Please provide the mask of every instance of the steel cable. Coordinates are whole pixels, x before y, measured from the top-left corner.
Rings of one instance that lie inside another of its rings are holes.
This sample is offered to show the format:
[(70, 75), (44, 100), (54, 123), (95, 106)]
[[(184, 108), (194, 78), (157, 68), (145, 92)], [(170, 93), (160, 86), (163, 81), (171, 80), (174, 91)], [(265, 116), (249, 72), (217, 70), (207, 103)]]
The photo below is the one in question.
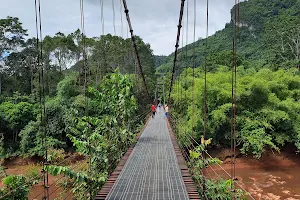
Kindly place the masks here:
[(123, 19), (122, 6), (122, 0), (120, 0), (120, 12), (121, 26), (121, 36), (123, 39)]
[(146, 82), (146, 81), (143, 70), (140, 58), (138, 48), (137, 46), (135, 37), (133, 33), (133, 30), (129, 14), (129, 10), (127, 6), (126, 0), (122, 0), (123, 2), (124, 12), (125, 12), (128, 24), (128, 28), (129, 28), (131, 34), (131, 38), (133, 45), (136, 56), (136, 60), (138, 65), (139, 71), (139, 73), (142, 78), (143, 82), (147, 97), (150, 103), (152, 101), (149, 94), (148, 89)]
[(104, 30), (105, 27), (104, 26), (104, 11), (103, 6), (104, 8), (103, 1), (105, 0), (100, 0), (100, 4), (101, 16), (101, 22), (102, 28), (101, 32), (102, 30), (102, 34), (103, 36), (105, 31)]
[(177, 61), (178, 51), (180, 36), (182, 24), (182, 21), (184, 9), (185, 0), (181, 0), (181, 5), (179, 18), (177, 34), (176, 41), (175, 50), (173, 66), (171, 74), (170, 86), (169, 90), (168, 99), (168, 105), (170, 105), (171, 101), (171, 96), (173, 84), (174, 79), (174, 75)]
[(116, 35), (116, 31), (115, 18), (115, 7), (114, 0), (112, 0), (112, 4), (113, 16), (113, 23), (114, 35)]

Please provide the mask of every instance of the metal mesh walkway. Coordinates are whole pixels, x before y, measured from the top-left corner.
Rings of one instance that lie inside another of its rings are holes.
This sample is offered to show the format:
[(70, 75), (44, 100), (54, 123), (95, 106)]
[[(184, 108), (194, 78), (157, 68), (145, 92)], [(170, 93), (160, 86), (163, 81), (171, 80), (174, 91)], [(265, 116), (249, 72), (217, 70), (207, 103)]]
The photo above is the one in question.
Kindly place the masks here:
[(162, 112), (159, 112), (155, 118), (151, 120), (141, 136), (133, 151), (127, 161), (117, 180), (113, 186), (107, 198), (110, 200), (128, 199), (141, 200), (139, 199), (148, 200), (156, 200), (160, 199), (167, 200), (184, 200), (189, 199), (186, 188), (183, 181), (181, 173), (172, 143), (165, 119)]

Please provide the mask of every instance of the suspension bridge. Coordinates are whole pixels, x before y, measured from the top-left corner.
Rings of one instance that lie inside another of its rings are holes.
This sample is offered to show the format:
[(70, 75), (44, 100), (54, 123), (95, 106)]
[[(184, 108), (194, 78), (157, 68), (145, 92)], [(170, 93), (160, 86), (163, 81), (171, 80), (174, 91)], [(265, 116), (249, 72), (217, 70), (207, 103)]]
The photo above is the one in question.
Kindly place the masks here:
[[(193, 179), (186, 164), (191, 161), (189, 151), (194, 150), (206, 141), (206, 71), (206, 56), (205, 58), (204, 81), (204, 100), (203, 105), (204, 111), (204, 129), (201, 144), (192, 135), (186, 134), (184, 141), (184, 145), (181, 149), (178, 144), (171, 125), (176, 126), (178, 121), (174, 115), (170, 115), (170, 120), (164, 117), (163, 110), (159, 110), (157, 116), (153, 119), (150, 118), (142, 131), (137, 143), (135, 147), (131, 147), (124, 156), (119, 164), (106, 183), (99, 192), (95, 199), (107, 199), (111, 200), (124, 199), (183, 199), (209, 199), (206, 193), (206, 178), (215, 179), (231, 179), (232, 183), (231, 187), (232, 199), (236, 199), (235, 192), (239, 189), (245, 192), (245, 196), (251, 199), (255, 199), (243, 187), (238, 181), (235, 176), (236, 122), (236, 52), (236, 41), (238, 29), (234, 27), (233, 35), (232, 82), (232, 130), (231, 141), (232, 156), (231, 160), (232, 166), (230, 175), (221, 165), (217, 164), (218, 170), (206, 161), (206, 157), (213, 159), (207, 150), (200, 152), (204, 165), (204, 169), (198, 169), (203, 179), (199, 180)], [(185, 0), (181, 2), (173, 66), (171, 74), (170, 84), (167, 102), (171, 106), (171, 97), (176, 69), (178, 49), (181, 35), (182, 37), (182, 50), (184, 37), (181, 33), (184, 12)], [(149, 95), (137, 49), (135, 44), (133, 32), (128, 9), (125, 0), (123, 0), (125, 10), (140, 71), (148, 98)], [(155, 92), (155, 104), (159, 96), (161, 99), (165, 105), (165, 93), (164, 76), (158, 73)], [(209, 4), (209, 0), (206, 0), (206, 38), (208, 38)], [(234, 22), (239, 22), (239, 1), (235, 0), (235, 17)], [(193, 81), (194, 82), (196, 62), (195, 46), (194, 46), (193, 57)], [(194, 44), (196, 35), (195, 24), (196, 26), (196, 1), (194, 1)], [(188, 4), (187, 9), (186, 41), (188, 41)], [(195, 84), (193, 82), (193, 101), (194, 101), (194, 89)], [(220, 175), (219, 170), (221, 170), (225, 176)], [(222, 199), (221, 196), (216, 196), (216, 199)], [(207, 39), (205, 43), (207, 49)], [(194, 122), (192, 128), (194, 130)], [(201, 187), (200, 191), (197, 187)], [(193, 113), (195, 112), (193, 106)], [(210, 172), (214, 173), (212, 176)]]
[(166, 121), (163, 110), (158, 110), (157, 116), (153, 119), (150, 119), (136, 145), (128, 157), (128, 154), (124, 156), (123, 161), (117, 168), (117, 172), (113, 173), (108, 181), (95, 199), (179, 199), (200, 199), (195, 186), (191, 185), (192, 181), (191, 177), (188, 172), (176, 140), (170, 128), (168, 121)]
[[(191, 160), (190, 151), (197, 151), (197, 146), (203, 145), (207, 139), (206, 132), (206, 63), (204, 73), (204, 95), (203, 107), (204, 119), (203, 117), (204, 126), (203, 135), (200, 141), (195, 138), (194, 125), (195, 119), (193, 119), (192, 135), (186, 134), (184, 140), (184, 146), (179, 146), (175, 129), (178, 119), (171, 113), (170, 118), (165, 118), (163, 107), (157, 110), (157, 114), (153, 120), (150, 116), (137, 138), (137, 143), (129, 148), (94, 199), (102, 200), (137, 199), (189, 200), (187, 199), (209, 199), (206, 193), (206, 183), (207, 179), (228, 179), (232, 180), (232, 185), (228, 189), (232, 195), (232, 199), (236, 199), (236, 193), (237, 189), (243, 190), (248, 198), (254, 199), (244, 188), (242, 184), (237, 180), (235, 175), (236, 121), (236, 105), (235, 101), (236, 87), (236, 44), (238, 28), (235, 25), (233, 33), (232, 84), (232, 141), (231, 145), (232, 153), (232, 168), (231, 172), (227, 172), (220, 164), (214, 164), (214, 168), (211, 163), (205, 161), (212, 158), (206, 149), (199, 153), (204, 167), (198, 169), (198, 173), (201, 177), (195, 178), (195, 174), (188, 168), (188, 164)], [(180, 37), (182, 37), (182, 51), (183, 49), (183, 40), (184, 36), (181, 32), (184, 21), (184, 12), (187, 11), (186, 20), (186, 42), (188, 42), (188, 31), (189, 17), (188, 0), (181, 0), (180, 12), (178, 23), (174, 59), (168, 91), (168, 98), (165, 97), (165, 76), (159, 75), (156, 85), (155, 100), (161, 98), (163, 102), (167, 104), (172, 108), (172, 101), (171, 97), (172, 91), (176, 77), (177, 57), (180, 44)], [(140, 76), (143, 82), (145, 93), (151, 103), (151, 97), (143, 71), (142, 64), (135, 38), (129, 14), (129, 9), (125, 0), (121, 1), (126, 17)], [(43, 169), (44, 191), (34, 199), (52, 199), (55, 197), (50, 197), (53, 192), (49, 191), (48, 176), (48, 172)], [(39, 0), (35, 0), (36, 10), (37, 40), (42, 40), (42, 35), (41, 20)], [(85, 77), (84, 87), (86, 92), (88, 71), (86, 53), (86, 49), (84, 46), (83, 51), (83, 69)], [(84, 20), (84, 1), (80, 0), (81, 22), (81, 28), (83, 39), (85, 39)], [(41, 122), (45, 123), (45, 105), (43, 93), (41, 91), (40, 107), (41, 105)], [(208, 37), (209, 4), (209, 0), (206, 0), (206, 37)], [(196, 1), (194, 0), (194, 25), (193, 29), (194, 37), (194, 45), (196, 35), (195, 31), (196, 21)], [(235, 6), (234, 22), (239, 22), (239, 7)], [(193, 54), (193, 78), (195, 77), (196, 59), (196, 53), (194, 49)], [(39, 66), (42, 65), (42, 51), (38, 57)], [(103, 25), (103, 0), (99, 3), (102, 7), (102, 27)], [(47, 150), (43, 167), (47, 166)], [(239, 0), (234, 0), (235, 5), (239, 5)], [(41, 82), (43, 73), (41, 67)], [(65, 199), (71, 198), (69, 194)], [(40, 52), (42, 47), (37, 47)], [(195, 100), (193, 92), (193, 104)], [(223, 175), (219, 175), (221, 170)], [(193, 82), (193, 91), (195, 86)], [(193, 114), (195, 111), (193, 107)]]

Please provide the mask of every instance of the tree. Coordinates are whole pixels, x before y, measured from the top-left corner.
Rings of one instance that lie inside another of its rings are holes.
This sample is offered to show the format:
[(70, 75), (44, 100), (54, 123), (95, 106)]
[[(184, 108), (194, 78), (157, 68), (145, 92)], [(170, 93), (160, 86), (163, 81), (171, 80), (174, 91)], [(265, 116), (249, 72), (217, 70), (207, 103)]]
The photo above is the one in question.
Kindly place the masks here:
[(283, 15), (276, 18), (272, 21), (267, 22), (265, 29), (274, 33), (271, 35), (266, 35), (264, 39), (266, 46), (273, 55), (273, 57), (271, 61), (277, 64), (283, 63), (285, 68), (295, 67), (299, 67), (300, 63), (300, 29), (299, 27), (300, 21), (298, 16)]
[(9, 16), (5, 19), (0, 19), (0, 53), (7, 52), (14, 50), (24, 44), (24, 37), (27, 36), (27, 30), (22, 28), (22, 24), (17, 17), (9, 17)]
[(78, 29), (74, 32), (72, 33), (67, 37), (71, 37), (74, 42), (74, 43), (76, 46), (76, 48), (73, 53), (75, 53), (76, 63), (78, 63), (81, 57), (82, 51), (82, 35), (80, 29)]
[[(32, 39), (28, 39), (25, 43), (24, 48), (20, 51), (11, 53), (9, 56), (4, 59), (6, 68), (5, 71), (7, 76), (11, 76), (13, 79), (13, 90), (18, 91), (21, 93), (29, 94), (33, 94), (34, 85), (33, 83), (34, 79), (34, 75), (36, 71), (36, 60), (37, 56), (36, 45), (36, 40), (37, 39), (33, 38)], [(11, 93), (13, 92), (15, 91), (11, 91)]]
[(34, 119), (33, 105), (27, 102), (21, 102), (16, 104), (9, 102), (5, 102), (1, 104), (0, 105), (0, 111), (1, 115), (3, 112), (4, 116), (4, 120), (5, 120), (7, 124), (6, 125), (12, 132), (12, 138), (14, 142), (18, 142), (18, 135), (21, 129), (22, 129), (26, 126), (28, 122)]
[[(237, 131), (237, 144), (243, 154), (251, 154), (257, 158), (260, 158), (265, 150), (270, 148), (279, 151), (281, 147), (287, 144), (294, 144), (299, 150), (299, 137), (300, 133), (299, 124), (299, 114), (300, 108), (299, 104), (300, 92), (300, 79), (294, 70), (286, 71), (280, 70), (274, 72), (269, 69), (262, 69), (257, 72), (253, 69), (246, 69), (239, 67), (237, 73)], [(224, 67), (219, 67), (217, 71), (207, 73), (207, 119), (206, 136), (213, 139), (213, 144), (225, 146), (230, 145), (232, 112), (231, 81), (231, 71), (223, 70)], [(194, 122), (194, 128), (198, 141), (203, 133), (203, 128), (204, 124), (203, 119), (203, 80), (200, 72), (196, 69), (196, 73), (195, 83), (197, 86), (194, 91), (191, 83), (192, 77), (191, 73), (183, 80), (179, 80), (179, 89), (173, 91), (172, 96), (174, 103), (176, 114), (180, 115), (181, 122), (178, 125), (179, 134), (191, 134), (191, 127)], [(195, 104), (194, 109), (192, 108), (193, 97), (192, 93), (194, 93)], [(178, 105), (182, 104), (187, 105), (182, 108), (182, 113)], [(186, 88), (186, 95), (182, 95), (183, 88)], [(192, 121), (193, 117), (195, 121)]]
[[(222, 65), (224, 66), (231, 67), (232, 66), (233, 52), (231, 51), (223, 51), (212, 54), (209, 54), (207, 57), (207, 61), (208, 71), (215, 71), (218, 69), (218, 65)], [(241, 55), (239, 54), (237, 54), (236, 58), (236, 62), (237, 66), (241, 66), (243, 63), (243, 59)]]
[[(299, 69), (300, 65), (300, 27), (294, 27), (281, 33), (281, 42), (282, 57), (287, 60), (288, 59), (294, 57), (292, 58), (296, 61), (298, 69)], [(291, 56), (293, 57), (290, 57)]]
[(59, 32), (52, 38), (52, 42), (51, 40), (53, 46), (52, 49), (52, 54), (53, 54), (55, 59), (54, 62), (57, 62), (59, 67), (59, 70), (60, 72), (70, 66), (70, 65), (73, 61), (73, 59), (75, 59), (74, 53), (72, 53), (76, 51), (76, 46), (71, 36), (67, 36), (67, 38), (63, 33)]
[(32, 183), (23, 176), (21, 175), (12, 175), (5, 177), (2, 181), (5, 187), (0, 189), (0, 195), (2, 196), (6, 196), (2, 199), (6, 200), (17, 199), (22, 200), (26, 200), (29, 193), (29, 189), (32, 184)]
[[(2, 57), (3, 53), (11, 52), (12, 51), (16, 50), (24, 45), (24, 37), (27, 36), (27, 30), (22, 28), (22, 23), (18, 21), (20, 20), (18, 18), (9, 16), (5, 19), (0, 19), (0, 62), (3, 58)], [(3, 70), (4, 66), (0, 64), (0, 95), (2, 94), (2, 90), (3, 74), (4, 76)]]

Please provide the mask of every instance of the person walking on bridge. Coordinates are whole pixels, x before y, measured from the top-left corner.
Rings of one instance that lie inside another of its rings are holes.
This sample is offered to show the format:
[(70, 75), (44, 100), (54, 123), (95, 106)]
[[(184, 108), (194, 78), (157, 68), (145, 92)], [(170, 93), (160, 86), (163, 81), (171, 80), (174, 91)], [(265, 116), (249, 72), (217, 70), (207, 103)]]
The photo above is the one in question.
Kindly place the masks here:
[(168, 109), (169, 109), (167, 104), (166, 103), (164, 110), (165, 108), (165, 117), (168, 118)]
[(155, 107), (154, 102), (151, 107), (152, 113), (152, 118), (156, 117), (155, 116), (156, 110), (156, 105)]

